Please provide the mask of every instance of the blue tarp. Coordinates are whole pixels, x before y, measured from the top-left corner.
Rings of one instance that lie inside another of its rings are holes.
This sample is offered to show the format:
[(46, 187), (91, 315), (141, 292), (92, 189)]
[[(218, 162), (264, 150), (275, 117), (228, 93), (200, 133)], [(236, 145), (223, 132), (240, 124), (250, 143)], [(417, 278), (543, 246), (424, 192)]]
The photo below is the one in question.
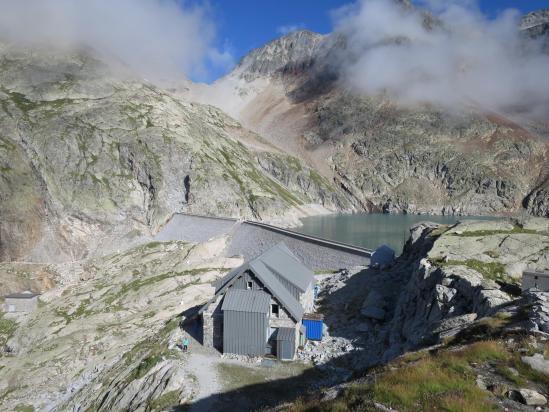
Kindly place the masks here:
[(306, 329), (306, 336), (308, 340), (318, 340), (318, 341), (322, 340), (323, 332), (323, 320), (303, 319), (302, 322)]

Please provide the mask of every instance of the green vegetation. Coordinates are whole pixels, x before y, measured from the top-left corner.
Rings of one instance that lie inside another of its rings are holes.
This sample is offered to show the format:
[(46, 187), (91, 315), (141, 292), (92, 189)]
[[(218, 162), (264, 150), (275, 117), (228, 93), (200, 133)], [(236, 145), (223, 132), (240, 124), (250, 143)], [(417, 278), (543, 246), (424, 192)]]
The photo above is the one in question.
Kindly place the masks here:
[(518, 225), (514, 225), (513, 229), (509, 230), (487, 230), (471, 231), (467, 231), (460, 233), (452, 233), (451, 236), (468, 237), (479, 237), (495, 235), (502, 234), (508, 235), (515, 234), (528, 234), (549, 235), (549, 234), (530, 229), (525, 229)]
[(35, 410), (34, 406), (25, 404), (19, 404), (15, 407), (14, 411), (17, 412), (34, 412)]
[(476, 271), (481, 274), (484, 278), (505, 283), (516, 284), (520, 282), (516, 279), (512, 278), (506, 274), (505, 267), (499, 262), (484, 262), (474, 259), (469, 259), (464, 261), (452, 260), (445, 261), (441, 259), (439, 260), (433, 260), (432, 263), (439, 267), (452, 266), (465, 266)]
[(81, 301), (79, 305), (73, 312), (69, 314), (67, 310), (61, 308), (57, 308), (53, 311), (57, 316), (61, 317), (65, 320), (65, 324), (67, 325), (76, 319), (93, 314), (92, 310), (87, 309), (90, 302), (89, 298)]
[(14, 320), (10, 319), (6, 319), (3, 312), (0, 312), (0, 347), (3, 347), (12, 336), (17, 328), (17, 324)]
[(144, 287), (173, 277), (188, 276), (198, 275), (199, 274), (214, 270), (224, 270), (220, 268), (201, 268), (199, 269), (191, 269), (180, 272), (172, 271), (153, 276), (136, 279), (122, 285), (118, 291), (110, 295), (105, 299), (105, 303), (109, 305), (113, 303), (118, 299), (122, 297), (131, 291), (135, 292)]
[[(539, 354), (540, 346), (526, 339), (516, 341), (508, 346), (501, 340), (487, 340), (486, 336), (504, 337), (501, 333), (503, 329), (511, 320), (520, 318), (520, 314), (515, 316), (503, 315), (483, 320), (469, 328), (468, 332), (446, 343), (443, 347), (433, 351), (425, 351), (409, 353), (387, 365), (370, 372), (368, 382), (358, 382), (346, 388), (338, 398), (325, 403), (299, 401), (289, 409), (294, 412), (315, 411), (360, 411), (377, 410), (373, 404), (377, 403), (402, 411), (491, 411), (498, 410), (498, 406), (490, 401), (489, 391), (481, 390), (476, 383), (477, 374), (479, 369), (491, 368), (510, 385), (525, 386), (532, 382), (549, 388), (549, 377), (536, 371), (522, 361), (520, 352), (515, 349), (529, 347)], [(543, 352), (547, 353), (549, 343), (540, 347)], [(495, 387), (494, 395), (503, 396)], [(476, 341), (480, 335), (482, 340)]]
[(347, 388), (341, 397), (323, 404), (298, 402), (291, 410), (296, 411), (362, 411), (371, 410), (376, 402), (403, 411), (435, 410), (480, 412), (497, 410), (496, 405), (490, 404), (487, 392), (480, 389), (476, 384), (476, 373), (470, 365), (489, 362), (505, 362), (511, 357), (502, 344), (494, 341), (482, 341), (461, 349), (453, 351), (446, 350), (435, 353), (417, 353), (412, 357), (404, 357), (376, 373), (374, 383), (358, 383)]
[(147, 374), (147, 372), (151, 369), (162, 360), (161, 354), (157, 353), (153, 353), (152, 355), (147, 357), (143, 358), (136, 368), (133, 369), (126, 379), (129, 383), (134, 380), (139, 379)]
[(167, 339), (171, 332), (178, 327), (179, 319), (175, 318), (168, 322), (157, 334), (142, 341), (137, 344), (129, 351), (124, 354), (123, 358), (126, 364), (130, 364), (137, 362), (136, 367), (126, 376), (125, 381), (129, 383), (134, 380), (139, 379), (147, 374), (151, 369), (165, 358), (175, 356), (175, 352), (167, 349)]
[[(223, 159), (215, 159), (226, 166), (225, 170), (231, 178), (238, 184), (240, 191), (247, 200), (251, 209), (255, 211), (255, 206), (258, 196), (253, 193), (248, 187), (249, 185), (242, 180), (241, 176), (248, 178), (260, 188), (273, 196), (281, 198), (287, 203), (291, 205), (298, 205), (302, 204), (301, 200), (276, 181), (267, 177), (259, 172), (252, 162), (242, 158), (242, 153), (230, 152), (223, 148), (219, 148), (218, 151), (221, 155)], [(241, 164), (237, 165), (232, 159), (240, 159)]]
[(179, 398), (178, 391), (170, 391), (165, 393), (158, 398), (151, 401), (148, 406), (151, 411), (165, 411), (167, 410), (175, 412), (184, 410), (184, 406), (179, 405)]

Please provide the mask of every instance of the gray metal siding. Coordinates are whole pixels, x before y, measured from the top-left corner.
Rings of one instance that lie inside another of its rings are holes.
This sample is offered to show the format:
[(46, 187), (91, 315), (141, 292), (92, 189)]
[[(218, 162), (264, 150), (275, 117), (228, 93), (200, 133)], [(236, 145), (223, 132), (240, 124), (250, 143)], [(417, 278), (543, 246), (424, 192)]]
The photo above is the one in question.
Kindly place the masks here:
[(288, 341), (282, 340), (284, 341), (278, 341), (278, 353), (278, 358), (282, 360), (292, 360), (294, 356), (294, 351), (293, 347), (294, 345), (292, 341)]
[(522, 279), (522, 289), (525, 290), (532, 288), (536, 288), (542, 291), (549, 291), (549, 273), (541, 272), (543, 273), (533, 272), (524, 272)]
[(276, 342), (277, 344), (277, 358), (283, 360), (291, 360), (294, 358), (295, 350), (295, 345), (294, 340), (280, 340)]
[(235, 289), (230, 288), (225, 294), (221, 310), (224, 311), (237, 311), (258, 313), (269, 314), (271, 296), (263, 291), (259, 291)]
[(260, 313), (240, 312), (227, 310), (223, 312), (224, 319), (223, 332), (223, 352), (245, 355), (263, 356), (265, 353), (268, 325), (267, 314)]
[(247, 290), (247, 282), (251, 281), (252, 283), (252, 290), (263, 290), (263, 285), (259, 282), (255, 276), (248, 271), (245, 272), (239, 276), (232, 286), (233, 288)]

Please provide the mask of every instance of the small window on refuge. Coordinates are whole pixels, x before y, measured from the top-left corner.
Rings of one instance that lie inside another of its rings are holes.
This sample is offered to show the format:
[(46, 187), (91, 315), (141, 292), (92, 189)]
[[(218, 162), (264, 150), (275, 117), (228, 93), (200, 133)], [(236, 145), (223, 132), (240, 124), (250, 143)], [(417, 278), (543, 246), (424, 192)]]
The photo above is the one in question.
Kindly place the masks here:
[(247, 281), (247, 289), (250, 290), (253, 288), (253, 282), (251, 281)]
[(279, 315), (279, 305), (277, 304), (271, 304), (271, 314), (274, 316), (278, 317)]

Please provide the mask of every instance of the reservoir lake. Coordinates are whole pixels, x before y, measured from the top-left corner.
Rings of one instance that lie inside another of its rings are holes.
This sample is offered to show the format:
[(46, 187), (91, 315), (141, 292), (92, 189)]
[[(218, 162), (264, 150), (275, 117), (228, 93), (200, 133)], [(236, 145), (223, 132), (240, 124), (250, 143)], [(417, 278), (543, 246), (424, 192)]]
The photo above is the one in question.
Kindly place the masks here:
[(401, 253), (404, 245), (409, 236), (410, 227), (419, 222), (428, 221), (444, 224), (453, 224), (461, 220), (473, 219), (478, 220), (494, 220), (500, 218), (484, 216), (451, 216), (429, 215), (395, 214), (339, 214), (308, 217), (301, 219), (303, 225), (292, 229), (298, 232), (371, 249), (375, 249), (384, 244), (394, 249), (397, 256)]

